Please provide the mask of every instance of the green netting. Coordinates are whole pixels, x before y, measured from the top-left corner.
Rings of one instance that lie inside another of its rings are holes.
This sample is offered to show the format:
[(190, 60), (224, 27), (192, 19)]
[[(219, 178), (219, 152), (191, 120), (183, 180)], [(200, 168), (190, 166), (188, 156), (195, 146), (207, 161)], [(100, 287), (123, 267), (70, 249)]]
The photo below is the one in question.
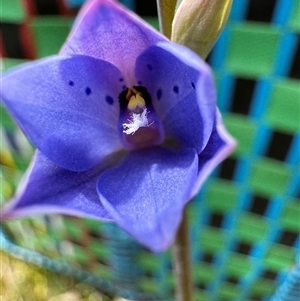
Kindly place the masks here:
[(289, 21), (289, 24), (290, 28), (298, 32), (300, 32), (300, 22), (299, 18), (300, 12), (300, 3), (296, 3), (292, 12), (292, 15)]
[(71, 19), (67, 18), (58, 17), (52, 16), (45, 17), (36, 17), (32, 19), (29, 25), (32, 31), (34, 41), (35, 41), (37, 56), (39, 57), (43, 57), (58, 53), (61, 47), (65, 41), (68, 34), (70, 30), (72, 23)]
[(299, 80), (282, 80), (282, 79), (275, 82), (271, 93), (270, 102), (268, 108), (266, 112), (266, 119), (270, 125), (272, 127), (280, 129), (284, 131), (293, 133), (296, 132), (300, 133), (299, 120), (299, 109), (300, 91)]
[(280, 219), (281, 226), (285, 229), (298, 232), (300, 231), (300, 222), (299, 218), (300, 214), (300, 208), (298, 200), (294, 199), (296, 200), (291, 200), (285, 207), (281, 216)]
[(5, 1), (1, 1), (1, 22), (14, 22), (19, 23), (24, 22), (26, 17), (26, 13), (24, 5), (24, 2), (21, 0), (13, 0), (7, 1), (3, 0)]
[(253, 161), (252, 169), (251, 173), (249, 177), (249, 185), (251, 189), (255, 192), (259, 194), (263, 195), (267, 197), (271, 197), (282, 193), (286, 190), (286, 186), (288, 182), (291, 175), (290, 170), (284, 163), (274, 160), (265, 158), (261, 159), (260, 158), (254, 162)]
[(211, 210), (217, 211), (226, 213), (227, 212), (235, 208), (237, 204), (238, 190), (238, 186), (234, 183), (226, 181), (218, 181), (211, 183), (212, 184), (208, 187), (208, 191), (206, 199), (207, 205)]
[(228, 130), (239, 142), (235, 151), (235, 154), (240, 156), (249, 154), (251, 151), (253, 147), (252, 142), (257, 131), (258, 126), (253, 119), (249, 118), (244, 118), (244, 116), (241, 116), (236, 114), (232, 114), (229, 116), (225, 116), (225, 117), (224, 121)]
[[(225, 63), (228, 70), (238, 75), (259, 76), (268, 75), (272, 74), (274, 67), (274, 59), (281, 33), (279, 29), (268, 26), (270, 25), (249, 22), (244, 24), (234, 24), (232, 26), (228, 43), (228, 50)], [(247, 39), (244, 38), (246, 34)]]

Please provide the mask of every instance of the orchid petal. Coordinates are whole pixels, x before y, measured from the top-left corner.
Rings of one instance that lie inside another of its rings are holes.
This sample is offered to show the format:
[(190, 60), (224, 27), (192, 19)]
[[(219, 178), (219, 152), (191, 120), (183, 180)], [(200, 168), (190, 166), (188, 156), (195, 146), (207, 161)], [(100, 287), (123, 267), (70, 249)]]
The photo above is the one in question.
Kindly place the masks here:
[(96, 183), (105, 166), (101, 164), (86, 172), (74, 172), (63, 169), (57, 166), (44, 156), (41, 152), (37, 151), (32, 163), (24, 177), (17, 193), (14, 198), (5, 208), (1, 210), (1, 218), (4, 219), (18, 218), (35, 214), (50, 214), (54, 213), (65, 214), (104, 220), (111, 220), (110, 216), (100, 202), (96, 190)]
[(136, 76), (141, 85), (145, 85), (153, 99), (153, 105), (165, 128), (166, 133), (177, 140), (184, 147), (188, 147), (195, 148), (199, 154), (205, 147), (211, 134), (215, 117), (215, 89), (211, 72), (208, 66), (195, 54), (184, 46), (168, 43), (161, 42), (146, 49), (137, 59), (135, 70)]
[(61, 167), (74, 171), (83, 171), (95, 166), (99, 161), (109, 154), (121, 148), (117, 132), (119, 109), (118, 95), (122, 90), (122, 83), (118, 81), (122, 76), (119, 70), (110, 63), (93, 58), (79, 55), (69, 57), (55, 56), (32, 63), (27, 64), (8, 73), (1, 81), (1, 97), (15, 119), (34, 145), (42, 151), (48, 158)]
[(205, 148), (199, 155), (199, 169), (198, 178), (195, 184), (191, 194), (190, 198), (194, 197), (199, 191), (204, 182), (216, 166), (226, 158), (233, 150), (236, 146), (236, 141), (230, 136), (225, 127), (222, 121), (221, 114), (217, 110), (217, 114), (214, 127), (209, 140)]
[(127, 86), (133, 86), (135, 83), (133, 71), (136, 58), (142, 51), (150, 45), (160, 41), (167, 40), (160, 33), (156, 31), (141, 19), (116, 2), (107, 0), (98, 0), (87, 2), (79, 15), (68, 39), (60, 54), (80, 54), (87, 55), (108, 61), (120, 69), (125, 76), (127, 82)]
[(192, 149), (186, 149), (177, 151), (163, 148), (151, 148), (153, 149), (142, 150), (130, 153), (117, 165), (112, 168), (107, 169), (100, 177), (97, 186), (100, 200), (105, 208), (111, 215), (116, 223), (135, 238), (136, 240), (145, 245), (153, 251), (163, 251), (171, 244), (173, 240), (181, 219), (182, 211), (185, 205), (189, 200), (190, 191), (197, 178), (198, 162), (196, 151)]

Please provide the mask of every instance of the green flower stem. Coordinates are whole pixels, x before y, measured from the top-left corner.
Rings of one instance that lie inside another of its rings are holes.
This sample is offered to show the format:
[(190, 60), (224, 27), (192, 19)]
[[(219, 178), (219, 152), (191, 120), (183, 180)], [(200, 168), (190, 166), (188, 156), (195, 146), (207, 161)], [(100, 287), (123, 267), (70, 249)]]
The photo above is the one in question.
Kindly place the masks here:
[(173, 256), (174, 273), (176, 282), (175, 287), (176, 297), (176, 301), (193, 301), (193, 291), (192, 268), (190, 254), (189, 230), (188, 225), (188, 218), (187, 213), (185, 208), (183, 215), (182, 221), (180, 225), (172, 248)]

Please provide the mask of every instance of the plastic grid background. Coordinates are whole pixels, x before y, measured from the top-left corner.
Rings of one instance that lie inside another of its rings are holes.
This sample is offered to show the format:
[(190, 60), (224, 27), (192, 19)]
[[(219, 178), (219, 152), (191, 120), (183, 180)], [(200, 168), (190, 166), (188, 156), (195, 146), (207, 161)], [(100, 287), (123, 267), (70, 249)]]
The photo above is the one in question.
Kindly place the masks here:
[[(215, 72), (218, 89), (218, 105), (223, 114), (228, 129), (239, 142), (239, 146), (231, 157), (219, 166), (207, 182), (198, 196), (189, 206), (191, 229), (192, 253), (197, 300), (234, 300), (241, 301), (268, 300), (296, 263), (296, 253), (300, 244), (299, 230), (300, 208), (299, 170), (300, 152), (299, 104), (300, 98), (299, 84), (300, 32), (300, 6), (298, 0), (269, 0), (264, 2), (253, 0), (234, 0), (229, 23), (208, 59)], [(169, 253), (154, 255), (136, 245), (123, 233), (115, 227), (90, 220), (53, 215), (6, 222), (4, 226), (6, 232), (17, 245), (40, 253), (50, 258), (62, 260), (68, 265), (84, 270), (127, 289), (141, 290), (150, 294), (169, 295), (173, 290), (170, 258)], [(24, 61), (57, 53), (70, 29), (72, 17), (77, 10), (80, 1), (68, 0), (68, 6), (59, 0), (11, 0), (2, 2), (0, 46), (2, 68), (7, 69)], [(1, 182), (2, 190), (1, 201), (5, 202), (12, 194), (26, 167), (33, 152), (32, 148), (1, 107)], [(155, 17), (155, 1), (148, 1), (147, 5), (137, 1), (122, 1), (152, 22), (157, 25)], [(2, 247), (13, 253), (11, 245), (2, 243)], [(122, 277), (123, 273), (129, 270), (132, 274)], [(136, 268), (126, 269), (134, 263)], [(41, 263), (47, 266), (47, 258)]]

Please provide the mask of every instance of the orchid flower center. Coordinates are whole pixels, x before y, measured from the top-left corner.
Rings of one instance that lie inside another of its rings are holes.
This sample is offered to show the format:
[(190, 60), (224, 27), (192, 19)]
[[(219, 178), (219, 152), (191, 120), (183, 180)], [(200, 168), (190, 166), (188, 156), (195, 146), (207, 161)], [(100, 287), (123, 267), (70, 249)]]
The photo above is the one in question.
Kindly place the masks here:
[(128, 88), (127, 90), (126, 99), (130, 99), (128, 101), (127, 109), (132, 112), (131, 114), (131, 118), (128, 123), (124, 123), (123, 126), (123, 133), (130, 134), (134, 135), (133, 134), (141, 127), (149, 127), (153, 122), (150, 125), (147, 118), (148, 112), (146, 106), (146, 104), (141, 92), (137, 91), (134, 87), (132, 88)]
[(164, 139), (164, 135), (162, 125), (152, 105), (151, 97), (146, 88), (142, 86), (132, 86), (134, 87), (124, 89), (119, 96), (120, 106), (120, 118), (119, 123), (122, 130), (121, 138), (125, 147), (131, 149), (143, 148), (162, 143)]

